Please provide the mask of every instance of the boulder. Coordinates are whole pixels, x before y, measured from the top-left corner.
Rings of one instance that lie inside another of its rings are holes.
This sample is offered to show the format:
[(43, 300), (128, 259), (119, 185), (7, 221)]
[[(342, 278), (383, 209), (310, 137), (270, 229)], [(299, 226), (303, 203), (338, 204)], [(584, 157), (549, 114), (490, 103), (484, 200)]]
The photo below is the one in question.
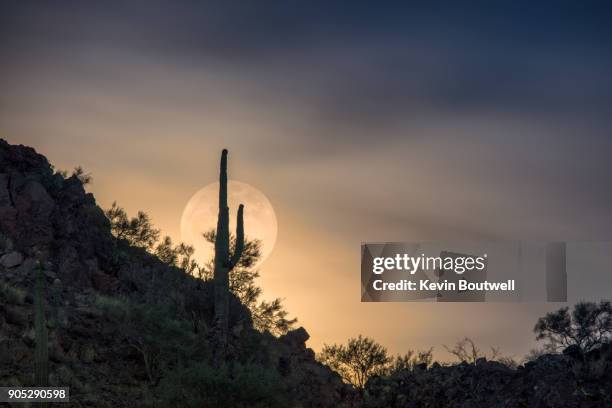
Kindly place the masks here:
[(48, 217), (51, 213), (55, 205), (54, 201), (50, 196), (45, 188), (37, 181), (29, 181), (24, 187), (19, 196), (20, 199), (24, 199), (29, 206), (30, 206), (37, 216)]
[(290, 331), (284, 335), (279, 338), (283, 343), (300, 347), (305, 347), (305, 343), (310, 337), (306, 330), (302, 327), (298, 328)]
[(0, 264), (7, 268), (10, 268), (18, 266), (22, 263), (24, 259), (22, 254), (16, 251), (3, 255), (0, 259)]

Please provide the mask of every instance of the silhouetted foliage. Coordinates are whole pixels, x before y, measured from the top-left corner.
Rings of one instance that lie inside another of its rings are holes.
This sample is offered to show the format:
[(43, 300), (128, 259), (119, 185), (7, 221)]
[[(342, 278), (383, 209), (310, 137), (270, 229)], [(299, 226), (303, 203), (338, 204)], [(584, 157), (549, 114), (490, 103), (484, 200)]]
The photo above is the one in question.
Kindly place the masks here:
[(199, 266), (196, 261), (192, 258), (194, 253), (194, 248), (191, 246), (184, 243), (181, 243), (175, 246), (169, 236), (165, 236), (159, 244), (155, 248), (155, 254), (161, 260), (170, 266), (174, 266), (184, 270), (186, 273), (191, 274), (198, 270)]
[[(69, 176), (68, 171), (64, 170), (59, 170), (55, 173), (58, 174), (65, 179), (72, 176), (76, 177), (80, 180), (83, 185), (92, 184), (93, 180), (91, 173), (86, 173), (81, 165), (75, 167)], [(51, 166), (52, 171), (55, 169)]]
[(130, 245), (146, 249), (151, 250), (159, 238), (160, 230), (154, 227), (148, 215), (142, 211), (138, 212), (137, 216), (130, 219), (124, 209), (113, 202), (112, 207), (104, 212), (111, 224), (111, 231), (117, 239), (127, 241)]
[(388, 376), (403, 370), (413, 370), (418, 365), (423, 364), (427, 367), (429, 367), (433, 360), (433, 346), (429, 349), (415, 352), (414, 350), (409, 350), (405, 354), (396, 356), (392, 361), (387, 371)]
[(276, 298), (271, 301), (267, 301), (263, 300), (257, 304), (254, 301), (252, 305), (247, 305), (251, 311), (255, 327), (261, 331), (268, 331), (277, 336), (284, 334), (291, 330), (297, 321), (297, 318), (289, 319), (287, 317), (289, 313), (285, 310), (280, 298)]
[(519, 365), (518, 361), (512, 357), (508, 356), (501, 356), (496, 359), (496, 361), (504, 365), (509, 368), (513, 369), (517, 369)]
[[(261, 256), (261, 243), (258, 239), (252, 240), (245, 238), (243, 251), (239, 261), (230, 274), (229, 279), (230, 289), (251, 312), (255, 327), (261, 331), (268, 331), (276, 335), (281, 335), (290, 330), (298, 319), (287, 319), (288, 313), (284, 308), (281, 299), (277, 298), (271, 301), (259, 300), (263, 290), (255, 284), (255, 279), (259, 277), (259, 272), (253, 268)], [(213, 261), (211, 259), (203, 269), (202, 279), (212, 279)], [(214, 229), (203, 234), (204, 238), (213, 245), (216, 237)], [(230, 250), (233, 251), (235, 246), (235, 237), (230, 233)]]
[[(170, 237), (166, 236), (158, 243), (160, 230), (155, 228), (147, 214), (139, 210), (138, 216), (130, 219), (124, 209), (113, 202), (112, 207), (104, 212), (111, 224), (111, 231), (117, 239), (126, 241), (130, 245), (146, 249), (156, 255), (160, 260), (169, 265), (177, 267), (192, 275), (204, 280), (213, 280), (214, 259), (211, 259), (206, 265), (201, 266), (193, 259), (194, 251), (193, 247), (184, 243), (174, 244)], [(259, 331), (268, 331), (275, 335), (282, 335), (291, 330), (298, 319), (288, 319), (288, 312), (284, 309), (281, 298), (277, 298), (270, 301), (260, 300), (262, 289), (254, 283), (259, 276), (259, 272), (253, 267), (261, 257), (261, 241), (245, 239), (243, 252), (237, 264), (231, 272), (229, 278), (230, 289), (251, 312), (254, 325)], [(216, 237), (214, 229), (202, 234), (213, 245)], [(230, 248), (233, 253), (236, 244), (235, 237), (230, 233)]]
[(545, 341), (544, 347), (546, 351), (557, 352), (571, 345), (577, 345), (584, 353), (612, 339), (612, 306), (610, 301), (602, 301), (598, 304), (594, 302), (580, 302), (575, 305), (571, 315), (567, 306), (556, 311), (548, 313), (538, 320), (534, 328), (536, 339)]
[(92, 173), (86, 173), (82, 166), (78, 166), (73, 169), (72, 176), (76, 177), (80, 180), (83, 185), (85, 185), (89, 184), (93, 182), (93, 178), (91, 174)]
[(177, 255), (174, 249), (172, 241), (169, 236), (165, 236), (155, 249), (155, 255), (162, 261), (167, 264), (171, 265), (175, 265), (177, 261)]
[(349, 338), (347, 345), (325, 345), (318, 357), (319, 361), (327, 365), (341, 376), (344, 381), (352, 384), (359, 389), (363, 389), (368, 379), (374, 375), (382, 375), (386, 374), (392, 359), (387, 353), (386, 348), (370, 338), (360, 335), (356, 338)]
[(482, 351), (471, 338), (466, 337), (454, 343), (456, 344), (451, 348), (445, 345), (443, 346), (446, 350), (457, 358), (460, 363), (464, 361), (475, 365), (477, 359), (484, 357), (490, 360), (496, 360), (500, 358), (500, 349), (497, 347), (490, 347), (491, 352), (488, 354)]

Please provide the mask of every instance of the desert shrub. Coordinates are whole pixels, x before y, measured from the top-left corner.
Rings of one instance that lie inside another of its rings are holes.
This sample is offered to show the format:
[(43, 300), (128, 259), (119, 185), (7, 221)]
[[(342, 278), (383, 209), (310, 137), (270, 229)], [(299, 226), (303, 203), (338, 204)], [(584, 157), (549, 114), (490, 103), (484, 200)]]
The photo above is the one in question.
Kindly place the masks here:
[(320, 361), (328, 366), (339, 374), (345, 382), (352, 384), (359, 389), (363, 389), (368, 379), (373, 375), (385, 375), (392, 360), (388, 355), (386, 348), (370, 338), (360, 335), (356, 338), (350, 338), (345, 346), (341, 344), (325, 345), (318, 357)]
[(181, 269), (191, 275), (195, 275), (199, 270), (199, 266), (193, 258), (195, 250), (193, 246), (182, 243), (177, 244), (179, 245), (174, 245), (171, 238), (169, 236), (165, 236), (155, 248), (154, 254), (163, 262), (167, 264)]
[(584, 353), (612, 339), (612, 305), (610, 301), (602, 301), (598, 304), (594, 302), (578, 302), (570, 314), (568, 307), (564, 307), (556, 311), (548, 313), (538, 320), (534, 328), (536, 340), (545, 340), (544, 349), (549, 352), (557, 352), (572, 345), (577, 345)]
[(92, 173), (87, 173), (83, 168), (82, 166), (76, 166), (72, 172), (72, 176), (76, 177), (80, 180), (83, 185), (87, 185), (92, 183), (93, 182), (93, 178), (91, 174)]
[(511, 369), (517, 369), (519, 365), (518, 361), (512, 357), (508, 356), (501, 356), (496, 360), (500, 363)]
[(118, 206), (116, 202), (113, 202), (112, 207), (104, 212), (111, 224), (111, 231), (117, 239), (127, 241), (130, 245), (146, 249), (151, 250), (159, 238), (160, 230), (154, 227), (149, 216), (142, 211), (139, 211), (136, 217), (130, 218), (122, 207)]
[(59, 170), (55, 171), (55, 167), (51, 165), (49, 171), (45, 174), (42, 182), (45, 187), (58, 188), (62, 186), (64, 180), (70, 177), (76, 177), (84, 186), (93, 183), (93, 178), (91, 173), (86, 172), (82, 166), (76, 166), (70, 174), (65, 170)]
[(508, 357), (502, 357), (499, 348), (491, 346), (490, 349), (490, 353), (481, 350), (471, 338), (467, 337), (457, 341), (455, 345), (451, 348), (445, 345), (443, 346), (448, 352), (456, 357), (459, 362), (467, 362), (474, 365), (479, 358), (485, 358), (489, 360), (498, 360), (503, 359), (506, 361)]
[(248, 364), (237, 364), (216, 369), (205, 363), (199, 362), (185, 367), (180, 367), (174, 370), (161, 381), (159, 389), (160, 398), (164, 401), (165, 406), (174, 406), (188, 408), (222, 408), (226, 407), (237, 408), (245, 407), (254, 408), (269, 408), (290, 406), (287, 392), (283, 387), (277, 373), (260, 365)]
[(418, 365), (423, 364), (427, 367), (429, 367), (433, 360), (433, 346), (430, 349), (418, 351), (410, 350), (404, 354), (396, 356), (392, 361), (388, 367), (387, 374), (391, 375), (403, 370), (413, 370)]

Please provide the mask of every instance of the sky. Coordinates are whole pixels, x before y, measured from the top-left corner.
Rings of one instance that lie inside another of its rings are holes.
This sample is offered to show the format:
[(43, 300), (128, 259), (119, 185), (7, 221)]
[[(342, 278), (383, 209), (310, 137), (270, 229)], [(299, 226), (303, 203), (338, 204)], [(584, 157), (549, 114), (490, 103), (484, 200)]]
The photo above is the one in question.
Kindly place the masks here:
[(261, 267), (260, 283), (267, 297), (282, 297), (288, 310), (312, 334), (308, 344), (315, 349), (360, 334), (371, 336), (395, 353), (434, 346), (440, 358), (445, 358), (443, 346), (467, 335), (483, 346), (500, 346), (505, 354), (521, 357), (534, 345), (532, 331), (536, 318), (559, 304), (472, 304), (360, 303), (359, 258), (362, 241), (509, 240), (612, 240), (612, 189), (608, 188), (612, 165), (612, 33), (610, 4), (604, 1), (506, 2), (426, 2), (400, 5), (369, 2), (179, 2), (154, 0), (119, 3), (2, 1), (0, 8), (0, 138), (34, 147), (59, 168), (68, 169), (80, 164), (95, 177), (89, 189), (105, 209), (115, 200), (132, 214), (142, 208), (165, 233), (180, 240), (180, 218), (187, 201), (198, 190), (216, 180), (220, 149), (230, 148), (230, 178), (250, 184), (265, 194), (277, 212), (278, 236), (274, 251)]

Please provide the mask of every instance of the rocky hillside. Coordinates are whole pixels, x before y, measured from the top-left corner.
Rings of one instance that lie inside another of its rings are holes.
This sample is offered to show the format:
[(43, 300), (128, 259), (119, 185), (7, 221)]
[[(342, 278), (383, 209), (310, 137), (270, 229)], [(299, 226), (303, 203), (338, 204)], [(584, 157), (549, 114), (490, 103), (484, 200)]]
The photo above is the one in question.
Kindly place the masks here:
[(354, 407), (355, 391), (342, 383), (337, 375), (315, 361), (313, 351), (305, 347), (308, 333), (302, 327), (279, 338), (254, 331), (249, 313), (234, 297), (231, 301), (231, 334), (227, 366), (221, 370), (213, 370), (209, 364), (211, 354), (212, 286), (163, 263), (147, 252), (118, 241), (111, 235), (109, 223), (91, 193), (86, 193), (78, 176), (65, 177), (53, 170), (46, 158), (29, 147), (12, 145), (0, 139), (0, 386), (33, 386), (35, 337), (33, 312), (35, 276), (41, 269), (45, 279), (44, 299), (49, 351), (49, 385), (70, 386), (71, 402), (66, 407), (211, 406)]

